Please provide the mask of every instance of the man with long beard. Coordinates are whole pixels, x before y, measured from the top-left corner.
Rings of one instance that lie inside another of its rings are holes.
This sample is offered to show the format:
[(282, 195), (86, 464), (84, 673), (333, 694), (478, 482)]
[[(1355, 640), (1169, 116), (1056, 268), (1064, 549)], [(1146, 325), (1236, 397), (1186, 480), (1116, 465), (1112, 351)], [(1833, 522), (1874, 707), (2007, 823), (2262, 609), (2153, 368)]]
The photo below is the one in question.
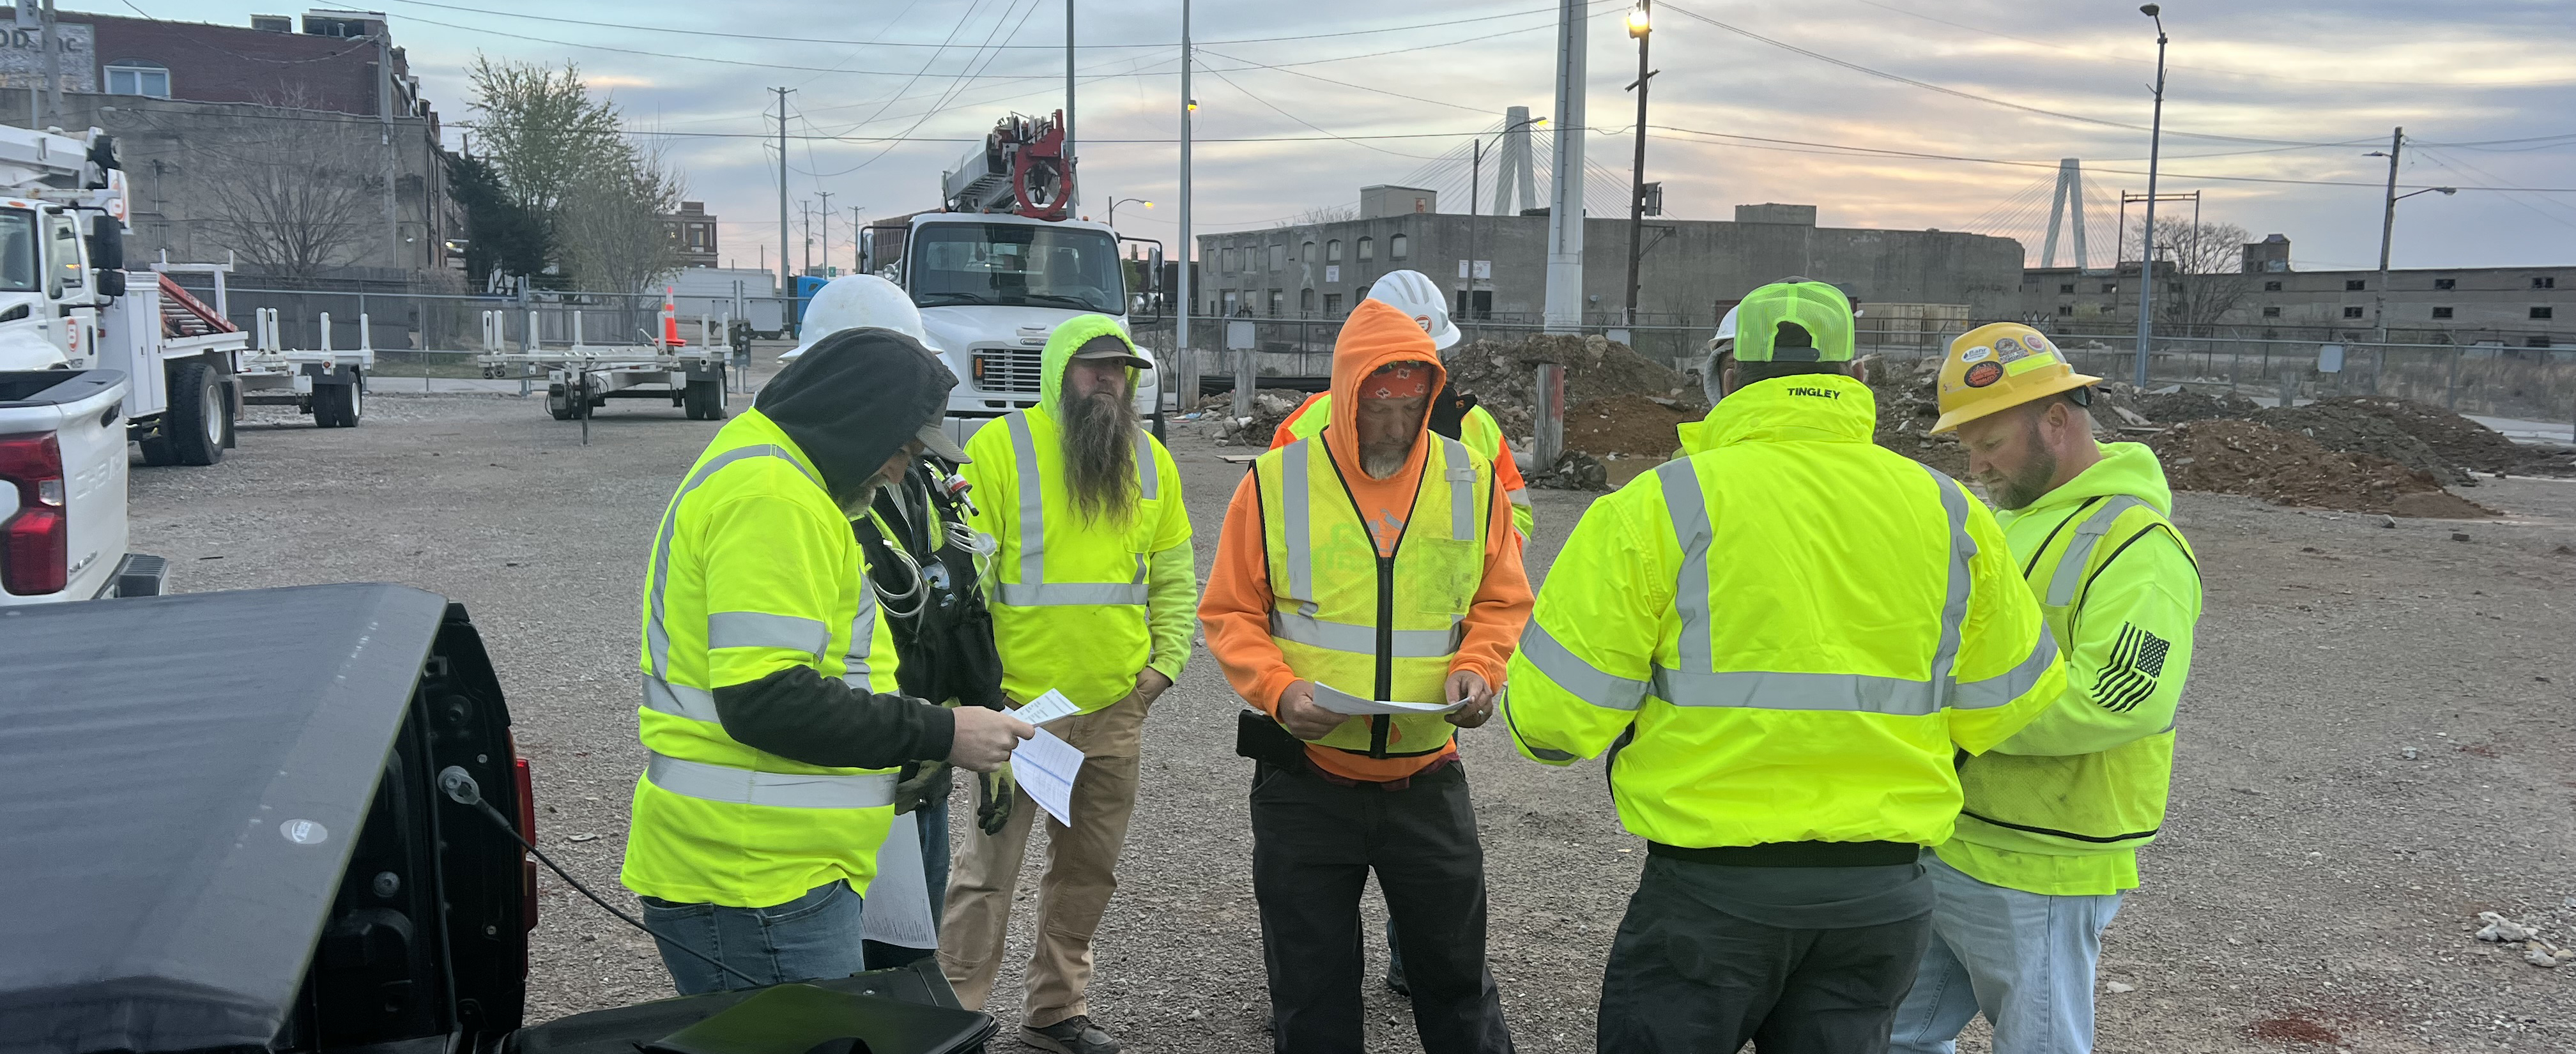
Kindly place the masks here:
[[(1256, 761), (1250, 803), (1255, 887), (1279, 1051), (1356, 1053), (1363, 1050), (1361, 892), (1372, 871), (1387, 898), (1423, 1049), (1430, 1054), (1497, 1054), (1514, 1049), (1485, 955), (1487, 904), (1480, 843), (1454, 730), (1484, 725), (1532, 601), (1521, 563), (1521, 540), (1492, 465), (1462, 442), (1426, 430), (1430, 401), (1444, 379), (1432, 338), (1402, 310), (1372, 299), (1353, 311), (1336, 341), (1329, 422), (1322, 432), (1262, 454), (1232, 497), (1200, 615), (1211, 650), (1244, 701), (1237, 750)], [(1317, 698), (1430, 704), (1418, 712), (1359, 717), (1327, 709)]]
[[(1024, 997), (1022, 1041), (1061, 1054), (1110, 1054), (1121, 1047), (1089, 1018), (1084, 994), (1092, 974), (1091, 939), (1116, 885), (1113, 872), (1135, 802), (1142, 723), (1154, 701), (1179, 677), (1190, 650), (1195, 565), (1177, 465), (1158, 440), (1142, 428), (1134, 404), (1137, 371), (1151, 367), (1113, 318), (1085, 314), (1059, 325), (1042, 351), (1040, 404), (982, 428), (966, 446), (973, 460), (963, 468), (979, 508), (969, 523), (999, 541), (988, 583), (1005, 695), (1020, 705), (1056, 689), (1081, 711), (1044, 727), (1086, 755), (1070, 796), (1071, 825), (1047, 822), (1050, 843)], [(1036, 805), (1004, 775), (983, 780), (977, 832), (969, 834), (951, 878), (941, 935), (940, 964), (965, 1006), (981, 1010), (992, 991)]]

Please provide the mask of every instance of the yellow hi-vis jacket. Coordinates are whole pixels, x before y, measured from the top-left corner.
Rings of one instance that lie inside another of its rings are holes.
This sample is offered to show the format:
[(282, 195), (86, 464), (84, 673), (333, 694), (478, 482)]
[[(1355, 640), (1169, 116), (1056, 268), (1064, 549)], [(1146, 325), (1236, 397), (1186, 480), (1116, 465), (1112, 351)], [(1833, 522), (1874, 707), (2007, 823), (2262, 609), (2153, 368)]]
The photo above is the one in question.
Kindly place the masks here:
[(876, 853), (892, 824), (896, 771), (812, 766), (748, 747), (727, 735), (715, 710), (714, 689), (753, 682), (790, 666), (811, 666), (821, 675), (879, 695), (897, 693), (895, 650), (867, 580), (857, 540), (810, 460), (781, 429), (758, 410), (744, 410), (725, 426), (685, 477), (661, 520), (650, 560), (642, 616), (640, 739), (652, 756), (634, 789), (623, 884), (640, 895), (680, 902), (757, 908), (786, 902), (837, 879), (864, 895), (876, 872)]
[(1991, 752), (1959, 764), (1966, 799), (1954, 837), (1936, 849), (1944, 861), (1982, 882), (2048, 895), (2108, 895), (2139, 885), (2135, 851), (2155, 839), (2165, 815), (2177, 721), (2202, 600), (2196, 563), (2188, 543), (2167, 518), (2172, 495), (2154, 453), (2139, 443), (2105, 445), (2102, 460), (2025, 508), (1997, 514), (2053, 635), (2066, 650), (2069, 678), (2063, 694), (2037, 720)]
[[(1432, 440), (1396, 552), (1384, 558), (1323, 439), (1305, 438), (1259, 456), (1254, 465), (1273, 600), (1271, 638), (1296, 676), (1366, 699), (1420, 703), (1443, 703), (1445, 681), (1464, 636), (1463, 621), (1484, 577), (1488, 519), (1494, 478), (1489, 464), (1458, 440), (1424, 434)], [(1345, 721), (1319, 745), (1377, 758), (1419, 756), (1446, 748), (1455, 727), (1437, 713), (1376, 716), (1365, 722)]]
[(1058, 325), (1042, 353), (1040, 405), (1013, 413), (977, 431), (965, 446), (971, 461), (959, 470), (974, 485), (972, 525), (999, 542), (990, 573), (985, 579), (1006, 696), (1023, 704), (1054, 688), (1086, 713), (1112, 705), (1135, 691), (1137, 675), (1149, 665), (1177, 681), (1188, 655), (1194, 623), (1195, 564), (1188, 548), (1191, 535), (1177, 465), (1158, 439), (1140, 428), (1133, 441), (1139, 500), (1123, 522), (1089, 520), (1078, 511), (1066, 481), (1062, 428), (1052, 415), (1072, 352), (1101, 335), (1127, 338), (1114, 319), (1087, 314)]
[[(1490, 412), (1481, 406), (1470, 407), (1461, 420), (1459, 440), (1491, 464), (1499, 465), (1505, 457), (1506, 442), (1502, 428)], [(1288, 435), (1300, 440), (1322, 435), (1330, 419), (1331, 393), (1325, 392), (1311, 397), (1281, 425)], [(1524, 540), (1530, 539), (1534, 523), (1534, 506), (1525, 486), (1506, 491), (1505, 500), (1510, 503), (1514, 526)]]
[(1612, 748), (1610, 783), (1625, 828), (1648, 840), (1691, 849), (1805, 841), (1942, 843), (1962, 802), (1953, 751), (1985, 752), (2027, 723), (2064, 688), (2063, 665), (1990, 513), (1951, 478), (1872, 444), (1875, 408), (1869, 388), (1848, 377), (1813, 375), (1758, 381), (1728, 396), (1696, 436), (1707, 444), (1594, 502), (1554, 562), (1509, 671), (1503, 714), (1522, 753), (1559, 766)]

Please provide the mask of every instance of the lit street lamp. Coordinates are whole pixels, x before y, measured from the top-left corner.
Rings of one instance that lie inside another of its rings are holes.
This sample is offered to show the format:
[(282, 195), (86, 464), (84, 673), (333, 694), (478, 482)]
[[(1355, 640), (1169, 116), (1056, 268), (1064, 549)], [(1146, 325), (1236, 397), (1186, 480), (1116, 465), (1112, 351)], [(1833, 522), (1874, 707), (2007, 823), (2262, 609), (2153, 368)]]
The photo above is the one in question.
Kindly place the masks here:
[(1120, 203), (1133, 202), (1140, 203), (1148, 209), (1154, 208), (1154, 202), (1139, 198), (1112, 199), (1108, 208), (1108, 224), (1114, 228), (1115, 224), (1115, 209)]
[(1651, 0), (1638, 0), (1638, 5), (1629, 12), (1626, 21), (1627, 33), (1638, 42), (1639, 54), (1638, 78), (1630, 87), (1637, 92), (1637, 110), (1631, 198), (1628, 265), (1623, 322), (1635, 326), (1639, 294), (1643, 208), (1645, 203), (1643, 168), (1645, 157), (1648, 105), (1648, 83), (1654, 72), (1649, 69), (1648, 60), (1651, 29)]

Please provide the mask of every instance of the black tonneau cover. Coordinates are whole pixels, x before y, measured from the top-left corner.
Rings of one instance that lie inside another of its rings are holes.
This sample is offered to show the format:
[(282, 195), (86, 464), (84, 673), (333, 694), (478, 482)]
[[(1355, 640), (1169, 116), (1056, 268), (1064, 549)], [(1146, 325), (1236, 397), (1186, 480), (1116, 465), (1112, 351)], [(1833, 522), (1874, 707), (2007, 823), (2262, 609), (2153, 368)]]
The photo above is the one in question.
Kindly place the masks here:
[(447, 602), (433, 594), (402, 586), (351, 584), (0, 608), (0, 890), (0, 1051), (175, 1050), (268, 1044), (285, 1020)]

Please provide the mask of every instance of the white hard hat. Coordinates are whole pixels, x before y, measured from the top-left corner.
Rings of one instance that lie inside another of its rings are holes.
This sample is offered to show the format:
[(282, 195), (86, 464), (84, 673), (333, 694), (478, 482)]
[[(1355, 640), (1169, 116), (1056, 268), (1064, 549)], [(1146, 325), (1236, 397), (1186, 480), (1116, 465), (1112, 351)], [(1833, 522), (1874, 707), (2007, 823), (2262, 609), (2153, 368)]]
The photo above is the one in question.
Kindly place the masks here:
[(900, 287), (876, 275), (844, 275), (827, 282), (814, 293), (803, 314), (800, 345), (780, 356), (779, 362), (792, 362), (832, 333), (845, 329), (865, 327), (884, 328), (902, 332), (930, 347), (930, 341), (917, 307)]
[(1737, 318), (1737, 309), (1731, 307), (1723, 318), (1709, 344), (1709, 349), (1714, 350), (1719, 342), (1732, 341), (1736, 338)]
[(1451, 321), (1446, 296), (1427, 275), (1414, 270), (1397, 270), (1382, 276), (1372, 287), (1366, 299), (1387, 303), (1411, 316), (1431, 338), (1436, 349), (1445, 349), (1457, 343), (1461, 335)]

